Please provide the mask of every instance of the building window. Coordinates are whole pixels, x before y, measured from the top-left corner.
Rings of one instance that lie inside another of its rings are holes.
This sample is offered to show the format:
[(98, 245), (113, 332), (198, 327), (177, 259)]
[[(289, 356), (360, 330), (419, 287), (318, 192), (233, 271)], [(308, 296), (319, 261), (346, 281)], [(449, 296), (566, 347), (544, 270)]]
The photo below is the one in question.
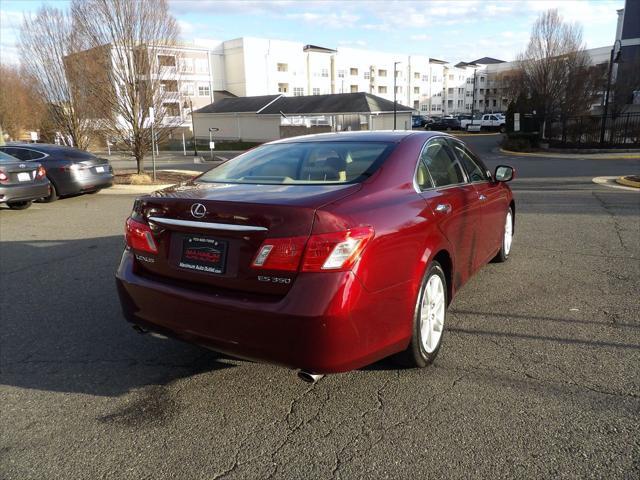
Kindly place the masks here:
[(454, 76), (453, 74), (449, 74), (449, 80), (454, 80)]
[(459, 88), (458, 91), (458, 92), (461, 96), (464, 92), (464, 89), (463, 88)]
[(357, 76), (358, 74), (358, 69), (356, 68), (350, 68), (350, 75), (353, 76)]
[(312, 90), (312, 94), (315, 95), (320, 95), (320, 88), (313, 88)]
[(387, 87), (385, 86), (378, 86), (378, 93), (385, 94), (387, 93)]
[(457, 106), (460, 107), (464, 106), (463, 105), (463, 100), (458, 100), (457, 102)]
[(447, 102), (447, 106), (448, 108), (452, 108), (453, 106), (453, 100), (448, 100)]
[(327, 77), (329, 76), (329, 72), (327, 68), (322, 68), (321, 71), (321, 77)]
[(395, 73), (395, 77), (397, 78), (402, 77), (402, 71), (400, 70), (396, 70)]
[(448, 92), (446, 93), (451, 94), (455, 93), (454, 92), (454, 89), (452, 88), (448, 88)]
[(160, 82), (160, 88), (161, 92), (170, 93), (177, 93), (178, 91), (178, 84), (176, 80), (163, 80), (161, 81)]
[(429, 106), (427, 104), (424, 104), (420, 105), (420, 110), (424, 112), (427, 111), (428, 111)]
[(194, 59), (192, 58), (182, 58), (180, 62), (181, 67), (181, 71), (187, 73), (192, 73), (194, 70)]
[(437, 83), (437, 76), (434, 75), (432, 78), (432, 82)]
[(288, 93), (289, 85), (286, 83), (278, 83), (278, 92), (281, 93)]
[(208, 64), (206, 59), (196, 59), (195, 62), (196, 68), (196, 72), (199, 73), (208, 73)]
[(415, 72), (414, 75), (414, 79), (420, 79), (420, 74), (419, 72)]
[(177, 103), (163, 103), (163, 108), (165, 112), (165, 115), (169, 117), (179, 117), (180, 115), (180, 111), (179, 104)]
[(195, 88), (193, 83), (183, 83), (182, 86), (182, 93), (187, 96), (194, 96), (195, 94)]
[(423, 82), (427, 82), (428, 80), (428, 75), (422, 75), (421, 79)]
[(158, 65), (161, 67), (175, 67), (176, 65), (176, 57), (173, 55), (159, 55), (157, 56), (158, 60)]
[(480, 78), (480, 82), (483, 83), (484, 83), (485, 79), (485, 77), (481, 76)]
[(431, 111), (436, 111), (436, 105), (431, 105)]
[(351, 85), (350, 88), (350, 92), (353, 93), (357, 93), (358, 91), (358, 85)]
[(481, 89), (479, 90), (480, 94), (484, 94), (484, 89)]
[(370, 79), (370, 71), (365, 71), (364, 74), (364, 79)]
[(210, 96), (210, 87), (207, 83), (206, 85), (199, 85), (198, 88), (198, 96), (203, 96), (207, 97)]
[(345, 71), (343, 70), (338, 70), (337, 74), (338, 78), (344, 78), (345, 74)]
[(419, 94), (420, 92), (420, 88), (418, 87), (414, 87), (413, 89), (413, 93), (415, 94)]
[(417, 110), (419, 109), (419, 101), (417, 100), (416, 99), (413, 103), (413, 107), (416, 111)]
[(381, 77), (387, 77), (387, 70), (383, 69), (379, 69), (378, 72), (378, 76)]
[(395, 89), (395, 93), (401, 94), (402, 92), (402, 86), (396, 86)]
[(494, 98), (493, 102), (493, 106), (496, 107), (497, 106), (497, 102)]
[(277, 63), (277, 71), (280, 72), (287, 72), (288, 70), (288, 64), (284, 63)]
[(293, 95), (296, 96), (303, 96), (304, 94), (304, 88), (300, 87), (294, 87), (293, 90)]

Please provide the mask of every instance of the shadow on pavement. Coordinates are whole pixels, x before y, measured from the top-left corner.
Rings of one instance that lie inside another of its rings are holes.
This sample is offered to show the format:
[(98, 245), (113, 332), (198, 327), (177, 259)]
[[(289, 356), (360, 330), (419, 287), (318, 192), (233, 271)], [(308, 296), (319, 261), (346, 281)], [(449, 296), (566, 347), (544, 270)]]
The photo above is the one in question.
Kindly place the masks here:
[(114, 280), (114, 275), (123, 247), (123, 237), (115, 236), (77, 240), (3, 242), (0, 254), (0, 269), (3, 281), (3, 293), (0, 308), (2, 319), (0, 362), (2, 366), (0, 383), (24, 388), (107, 396), (116, 396), (147, 385), (164, 385), (177, 379), (215, 370), (232, 367), (233, 363), (218, 362), (219, 356), (208, 350), (176, 341), (161, 340), (134, 332), (121, 313)]

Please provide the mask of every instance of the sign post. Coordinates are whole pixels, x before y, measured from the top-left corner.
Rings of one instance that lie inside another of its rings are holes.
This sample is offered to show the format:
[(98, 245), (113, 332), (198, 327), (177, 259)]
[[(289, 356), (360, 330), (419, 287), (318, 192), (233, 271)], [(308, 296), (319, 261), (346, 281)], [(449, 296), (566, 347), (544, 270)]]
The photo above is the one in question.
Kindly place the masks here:
[(209, 145), (210, 151), (211, 160), (213, 160), (213, 151), (215, 147), (215, 143), (213, 140), (212, 133), (215, 131), (219, 131), (219, 128), (214, 127), (210, 127), (209, 129), (210, 139)]
[(152, 173), (153, 173), (152, 177), (154, 182), (156, 181), (156, 164), (155, 145), (154, 122), (154, 111), (153, 107), (149, 107), (149, 114), (151, 121), (151, 134), (152, 146), (151, 144), (152, 150)]

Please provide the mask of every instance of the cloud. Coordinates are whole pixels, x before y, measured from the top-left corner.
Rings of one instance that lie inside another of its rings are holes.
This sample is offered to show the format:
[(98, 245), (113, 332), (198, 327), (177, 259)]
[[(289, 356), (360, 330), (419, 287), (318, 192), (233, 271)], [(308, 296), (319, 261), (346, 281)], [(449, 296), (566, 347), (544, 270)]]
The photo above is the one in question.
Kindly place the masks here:
[(363, 47), (367, 46), (367, 42), (363, 40), (340, 40), (342, 41), (338, 41), (338, 45), (341, 46), (352, 46)]
[(325, 13), (304, 12), (300, 13), (290, 13), (285, 15), (285, 18), (291, 20), (299, 20), (316, 25), (317, 26), (336, 29), (340, 28), (353, 27), (360, 17), (356, 15), (345, 12), (337, 13)]
[(417, 41), (422, 41), (429, 40), (432, 38), (431, 35), (430, 35), (422, 33), (420, 34), (415, 34), (410, 36), (411, 39)]

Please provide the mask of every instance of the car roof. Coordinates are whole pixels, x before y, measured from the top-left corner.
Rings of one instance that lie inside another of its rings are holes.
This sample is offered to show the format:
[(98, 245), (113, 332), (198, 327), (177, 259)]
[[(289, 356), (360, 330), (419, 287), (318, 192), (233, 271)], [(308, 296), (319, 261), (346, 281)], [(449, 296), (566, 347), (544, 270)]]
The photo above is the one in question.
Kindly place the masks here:
[(382, 130), (380, 131), (355, 131), (337, 132), (317, 134), (294, 137), (268, 142), (271, 144), (313, 142), (350, 141), (377, 142), (387, 142), (398, 143), (410, 136), (417, 133), (409, 130)]
[(86, 151), (66, 146), (54, 144), (36, 143), (26, 143), (12, 142), (6, 144), (5, 147), (16, 147), (27, 148), (45, 153), (52, 153), (77, 152), (84, 153), (91, 156), (91, 153)]

